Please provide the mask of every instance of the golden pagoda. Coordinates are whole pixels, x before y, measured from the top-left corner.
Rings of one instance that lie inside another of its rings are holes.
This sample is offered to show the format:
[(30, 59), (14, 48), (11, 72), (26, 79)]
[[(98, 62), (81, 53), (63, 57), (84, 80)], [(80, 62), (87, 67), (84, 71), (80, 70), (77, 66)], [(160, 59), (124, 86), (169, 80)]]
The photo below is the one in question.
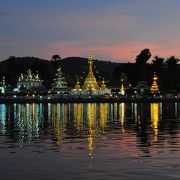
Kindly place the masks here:
[(102, 90), (103, 91), (107, 89), (107, 87), (104, 80), (103, 80), (101, 84), (100, 90)]
[(121, 95), (125, 95), (125, 89), (123, 83), (120, 88), (120, 93)]
[(77, 82), (74, 88), (74, 91), (82, 91), (79, 80), (77, 78)]
[(84, 90), (90, 90), (94, 91), (99, 90), (99, 86), (98, 85), (95, 77), (93, 71), (93, 61), (91, 53), (90, 54), (88, 60), (89, 67), (89, 71), (84, 83), (83, 87), (81, 88)]
[(153, 82), (151, 86), (150, 91), (152, 94), (160, 93), (159, 88), (157, 82), (158, 78), (154, 72), (153, 81)]

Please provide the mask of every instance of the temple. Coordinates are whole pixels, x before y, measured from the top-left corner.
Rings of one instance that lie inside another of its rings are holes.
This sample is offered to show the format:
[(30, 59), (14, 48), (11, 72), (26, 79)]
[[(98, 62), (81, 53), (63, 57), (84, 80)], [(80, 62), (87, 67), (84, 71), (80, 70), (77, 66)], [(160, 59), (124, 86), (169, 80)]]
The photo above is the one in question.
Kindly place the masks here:
[(57, 68), (57, 73), (55, 75), (54, 83), (52, 85), (52, 91), (58, 94), (67, 94), (69, 93), (69, 89), (66, 82), (60, 66)]
[(81, 95), (82, 93), (82, 88), (81, 88), (79, 80), (77, 78), (77, 82), (74, 88), (74, 89), (71, 90), (71, 94), (74, 95)]
[(84, 83), (81, 89), (80, 83), (78, 80), (74, 88), (71, 92), (72, 95), (80, 95), (84, 96), (89, 95), (100, 95), (111, 94), (111, 90), (107, 88), (104, 79), (102, 82), (100, 86), (99, 86), (95, 76), (93, 72), (93, 59), (91, 53), (90, 54), (88, 60), (88, 65), (89, 65), (87, 77), (85, 79)]
[(37, 74), (33, 74), (31, 70), (30, 69), (26, 72), (28, 73), (24, 75), (25, 74), (21, 74), (19, 78), (18, 77), (17, 86), (18, 88), (22, 88), (22, 87), (28, 90), (32, 90), (42, 87), (42, 83), (43, 81), (39, 78), (38, 71)]
[(157, 82), (158, 78), (154, 72), (153, 81), (153, 82), (151, 86), (150, 91), (152, 94), (159, 94), (160, 93), (159, 88)]
[(95, 92), (96, 91), (100, 89), (98, 85), (95, 77), (93, 71), (93, 61), (92, 56), (90, 53), (88, 60), (89, 67), (89, 71), (84, 83), (84, 84), (82, 88), (83, 90), (87, 90)]

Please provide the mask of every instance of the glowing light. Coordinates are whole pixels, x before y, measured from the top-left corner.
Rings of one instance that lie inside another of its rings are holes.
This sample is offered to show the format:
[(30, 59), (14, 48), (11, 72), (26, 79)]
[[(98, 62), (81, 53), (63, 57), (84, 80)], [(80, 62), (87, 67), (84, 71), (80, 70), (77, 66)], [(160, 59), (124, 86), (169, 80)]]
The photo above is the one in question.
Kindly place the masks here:
[(120, 113), (121, 121), (122, 131), (125, 132), (124, 128), (125, 118), (125, 103), (121, 103), (120, 106)]
[(88, 116), (89, 128), (89, 132), (88, 143), (89, 155), (92, 157), (95, 146), (94, 145), (94, 137), (95, 133), (94, 128), (94, 122), (95, 118), (94, 117), (95, 114), (94, 107), (95, 109), (94, 104), (88, 104)]
[(6, 113), (6, 105), (5, 104), (1, 104), (0, 107), (0, 121), (1, 127), (0, 125), (1, 129), (1, 131), (4, 135), (6, 128), (5, 127)]
[(93, 59), (91, 53), (90, 54), (88, 60), (89, 67), (89, 71), (84, 83), (83, 87), (82, 88), (82, 89), (86, 89), (90, 90), (95, 91), (99, 89), (99, 87), (97, 83), (96, 79), (93, 72)]
[(125, 95), (125, 89), (123, 84), (122, 84), (120, 89), (120, 93), (121, 95)]
[(83, 105), (81, 104), (76, 104), (75, 102), (74, 107), (74, 111), (75, 125), (79, 135), (82, 133), (83, 127)]
[(158, 78), (154, 72), (153, 81), (153, 82), (151, 86), (150, 91), (152, 94), (160, 93), (159, 88), (157, 82)]
[(100, 106), (100, 120), (101, 126), (103, 130), (105, 129), (107, 125), (108, 111), (108, 104), (106, 103), (101, 103)]
[(157, 141), (158, 137), (158, 126), (160, 115), (160, 104), (158, 103), (151, 103), (150, 105), (151, 115), (151, 119), (152, 127), (154, 131), (155, 140)]

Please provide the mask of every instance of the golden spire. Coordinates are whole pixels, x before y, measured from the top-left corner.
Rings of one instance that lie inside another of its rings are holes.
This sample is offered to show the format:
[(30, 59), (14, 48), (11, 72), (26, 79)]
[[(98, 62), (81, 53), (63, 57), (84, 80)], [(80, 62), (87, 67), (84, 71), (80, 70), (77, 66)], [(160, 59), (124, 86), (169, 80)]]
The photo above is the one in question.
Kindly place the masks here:
[(80, 84), (79, 80), (77, 78), (77, 82), (74, 88), (74, 90), (79, 91), (81, 91), (82, 90)]
[(101, 84), (100, 90), (106, 90), (107, 89), (104, 79)]
[(89, 71), (84, 83), (83, 88), (83, 89), (94, 90), (92, 91), (97, 90), (99, 89), (99, 87), (97, 83), (96, 79), (93, 72), (93, 59), (91, 53), (90, 54), (88, 60), (89, 67)]
[(120, 93), (121, 95), (125, 95), (125, 89), (123, 83), (120, 88)]
[(151, 86), (150, 91), (152, 94), (159, 93), (160, 93), (159, 88), (157, 82), (158, 78), (154, 72), (153, 81), (153, 82)]

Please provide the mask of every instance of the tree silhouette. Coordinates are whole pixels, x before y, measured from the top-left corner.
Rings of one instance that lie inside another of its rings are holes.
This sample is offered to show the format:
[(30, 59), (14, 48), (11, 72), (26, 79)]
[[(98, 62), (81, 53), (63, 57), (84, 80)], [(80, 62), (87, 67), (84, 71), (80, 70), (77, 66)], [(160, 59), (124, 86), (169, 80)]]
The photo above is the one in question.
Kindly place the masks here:
[(175, 66), (180, 60), (174, 56), (170, 56), (172, 57), (167, 58), (166, 62), (165, 62), (168, 67), (173, 66)]
[(52, 61), (56, 61), (61, 60), (61, 57), (57, 54), (56, 54), (52, 56)]
[(151, 55), (151, 53), (149, 49), (145, 49), (141, 51), (139, 55), (136, 56), (136, 64), (141, 65), (142, 65), (146, 64), (149, 59), (150, 59)]
[(61, 59), (61, 57), (57, 54), (56, 54), (52, 56), (51, 61), (52, 65), (56, 68), (58, 68), (59, 64), (59, 62)]
[(152, 61), (153, 65), (155, 65), (159, 67), (161, 67), (164, 63), (165, 59), (164, 61), (164, 58), (157, 56), (156, 55)]
[(154, 69), (155, 72), (156, 70), (156, 72), (161, 70), (161, 69), (165, 63), (164, 64), (165, 59), (161, 57), (157, 56), (155, 56), (152, 61)]
[(166, 72), (166, 76), (165, 80), (166, 79), (165, 83), (164, 83), (166, 88), (169, 89), (176, 89), (178, 81), (179, 81), (178, 71), (179, 71), (177, 67), (177, 63), (179, 62), (179, 59), (174, 56), (170, 56), (172, 57), (167, 58), (165, 63), (167, 66)]

